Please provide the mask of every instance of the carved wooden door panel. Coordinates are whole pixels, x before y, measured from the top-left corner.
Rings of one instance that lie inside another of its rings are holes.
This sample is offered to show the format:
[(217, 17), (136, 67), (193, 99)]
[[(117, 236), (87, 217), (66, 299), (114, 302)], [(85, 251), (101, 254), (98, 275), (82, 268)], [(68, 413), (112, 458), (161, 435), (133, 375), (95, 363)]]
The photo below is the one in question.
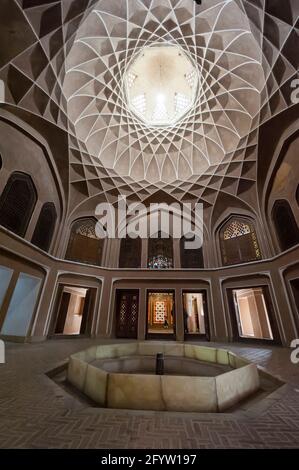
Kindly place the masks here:
[(117, 290), (116, 315), (116, 336), (119, 338), (137, 338), (138, 317), (139, 301), (139, 292), (136, 290)]

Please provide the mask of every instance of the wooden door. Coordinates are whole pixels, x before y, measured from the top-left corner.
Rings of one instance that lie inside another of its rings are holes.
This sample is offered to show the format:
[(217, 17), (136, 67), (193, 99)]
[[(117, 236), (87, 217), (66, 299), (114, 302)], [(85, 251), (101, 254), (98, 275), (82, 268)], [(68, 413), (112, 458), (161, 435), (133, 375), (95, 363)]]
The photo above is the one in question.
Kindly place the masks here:
[(139, 294), (138, 290), (118, 290), (116, 296), (116, 337), (121, 338), (137, 338), (138, 317), (139, 303)]

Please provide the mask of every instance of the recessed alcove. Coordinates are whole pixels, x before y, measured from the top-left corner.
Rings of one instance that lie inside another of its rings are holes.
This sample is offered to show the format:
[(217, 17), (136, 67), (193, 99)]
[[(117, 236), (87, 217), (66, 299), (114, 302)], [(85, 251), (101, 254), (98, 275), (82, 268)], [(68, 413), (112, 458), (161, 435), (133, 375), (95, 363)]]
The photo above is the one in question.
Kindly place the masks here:
[[(193, 0), (141, 0), (122, 2), (115, 0), (1, 0), (0, 9), (2, 42), (0, 96), (0, 350), (5, 342), (5, 363), (0, 364), (0, 413), (3, 418), (3, 446), (34, 448), (112, 448), (298, 447), (298, 352), (290, 350), (299, 334), (299, 192), (298, 63), (295, 45), (299, 11), (295, 1), (204, 0), (199, 6)], [(125, 197), (128, 210), (116, 215), (117, 232), (104, 239), (100, 237), (97, 223), (104, 203), (117, 210)], [(159, 353), (164, 354), (164, 374), (156, 372), (156, 360)], [(190, 225), (179, 232), (172, 231), (178, 210), (180, 222)], [(147, 230), (140, 230), (144, 218), (151, 225), (152, 208), (154, 238)], [(197, 203), (202, 204), (199, 216), (202, 227), (197, 225)], [(188, 237), (197, 227), (193, 242)], [(165, 220), (170, 205), (171, 216)]]

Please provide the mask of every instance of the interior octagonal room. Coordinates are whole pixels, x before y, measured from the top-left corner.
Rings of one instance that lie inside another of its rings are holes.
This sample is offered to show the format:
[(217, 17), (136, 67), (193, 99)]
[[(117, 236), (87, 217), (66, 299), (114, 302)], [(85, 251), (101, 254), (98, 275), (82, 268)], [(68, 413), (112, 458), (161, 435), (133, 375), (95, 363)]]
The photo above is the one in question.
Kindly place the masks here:
[(299, 45), (299, 0), (40, 0), (0, 0), (0, 417), (0, 448), (94, 448), (101, 449), (162, 448), (298, 448), (299, 266)]

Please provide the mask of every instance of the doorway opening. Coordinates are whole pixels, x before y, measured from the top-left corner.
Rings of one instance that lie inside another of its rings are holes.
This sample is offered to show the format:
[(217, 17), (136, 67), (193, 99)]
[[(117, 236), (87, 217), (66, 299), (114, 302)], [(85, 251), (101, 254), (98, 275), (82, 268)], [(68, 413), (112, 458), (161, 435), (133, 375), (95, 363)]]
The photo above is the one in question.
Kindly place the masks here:
[(209, 330), (208, 317), (206, 307), (206, 292), (202, 291), (194, 292), (186, 291), (182, 293), (183, 297), (183, 305), (184, 327), (184, 332), (185, 338), (190, 339), (194, 338), (209, 339)]
[(131, 289), (127, 290), (118, 289), (116, 292), (116, 338), (126, 338), (137, 339), (138, 329), (139, 298), (139, 291)]
[(93, 289), (67, 285), (59, 286), (58, 299), (58, 306), (55, 326), (54, 329), (54, 335), (67, 336), (82, 335), (88, 333), (89, 322), (92, 304), (91, 300), (92, 298)]
[(173, 339), (175, 335), (175, 324), (174, 291), (156, 291), (154, 292), (150, 291), (147, 296), (147, 339), (158, 339), (162, 337), (166, 338)]
[(274, 330), (269, 305), (267, 305), (266, 292), (263, 287), (254, 287), (256, 288), (234, 289), (232, 291), (238, 336), (242, 339), (253, 339), (269, 341), (274, 341)]

